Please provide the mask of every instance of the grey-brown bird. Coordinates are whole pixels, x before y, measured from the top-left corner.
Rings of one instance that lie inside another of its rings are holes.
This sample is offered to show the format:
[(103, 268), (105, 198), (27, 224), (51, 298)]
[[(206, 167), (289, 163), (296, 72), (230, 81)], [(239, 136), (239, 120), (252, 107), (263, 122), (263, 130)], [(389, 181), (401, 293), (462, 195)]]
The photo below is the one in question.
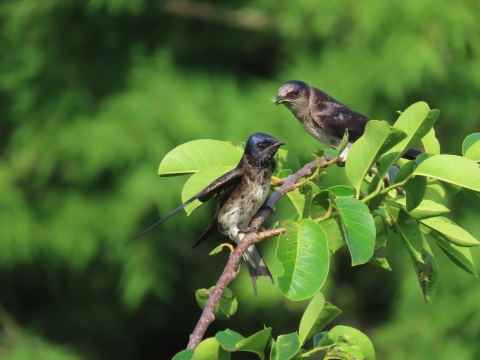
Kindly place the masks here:
[[(342, 152), (341, 156), (345, 159), (352, 144), (364, 134), (366, 124), (370, 119), (363, 115), (350, 109), (327, 94), (318, 89), (298, 80), (295, 80), (287, 82), (280, 86), (277, 96), (275, 99), (275, 105), (284, 104), (300, 122), (307, 132), (314, 137), (327, 145), (338, 146), (343, 138), (346, 129), (348, 129), (349, 135), (349, 143), (346, 149)], [(415, 159), (421, 152), (412, 148), (402, 156), (407, 159)]]
[[(264, 203), (269, 192), (272, 174), (276, 166), (275, 155), (279, 147), (285, 144), (272, 136), (261, 133), (256, 133), (249, 137), (243, 155), (236, 168), (221, 176), (201, 191), (144, 231), (137, 235), (135, 239), (159, 225), (197, 199), (204, 203), (215, 196), (220, 195), (220, 199), (216, 214), (210, 225), (193, 247), (197, 246), (209, 234), (216, 228), (233, 242), (238, 244), (249, 229), (250, 221)], [(273, 283), (272, 277), (258, 249), (252, 244), (243, 255), (251, 278), (255, 293), (257, 293), (256, 279), (260, 276), (265, 276)]]

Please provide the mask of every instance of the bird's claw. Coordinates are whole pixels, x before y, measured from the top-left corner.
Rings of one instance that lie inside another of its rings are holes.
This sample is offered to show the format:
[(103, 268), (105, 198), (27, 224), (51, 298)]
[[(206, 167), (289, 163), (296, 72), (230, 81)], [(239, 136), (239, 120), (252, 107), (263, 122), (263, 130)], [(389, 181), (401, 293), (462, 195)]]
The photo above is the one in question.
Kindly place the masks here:
[(262, 207), (267, 209), (272, 213), (277, 209), (273, 206), (268, 205), (266, 202), (262, 205)]

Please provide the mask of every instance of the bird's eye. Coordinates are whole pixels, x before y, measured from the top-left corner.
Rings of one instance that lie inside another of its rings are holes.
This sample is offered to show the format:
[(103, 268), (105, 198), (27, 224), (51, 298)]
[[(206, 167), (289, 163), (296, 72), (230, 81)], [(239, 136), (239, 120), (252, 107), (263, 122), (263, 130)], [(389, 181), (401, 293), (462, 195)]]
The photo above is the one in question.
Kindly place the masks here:
[(299, 90), (295, 90), (293, 91), (294, 95), (298, 96), (300, 92)]
[(257, 146), (257, 148), (261, 150), (265, 149), (266, 145), (265, 143), (259, 143)]

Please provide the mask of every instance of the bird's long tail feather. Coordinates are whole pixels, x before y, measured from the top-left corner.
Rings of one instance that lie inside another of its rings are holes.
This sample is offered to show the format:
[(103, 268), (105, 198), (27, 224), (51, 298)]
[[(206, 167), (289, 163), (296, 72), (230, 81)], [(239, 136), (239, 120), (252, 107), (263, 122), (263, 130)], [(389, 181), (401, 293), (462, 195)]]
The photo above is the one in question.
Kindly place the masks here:
[(255, 296), (257, 296), (257, 286), (256, 281), (259, 276), (265, 276), (270, 280), (273, 285), (274, 282), (272, 276), (261, 255), (256, 246), (252, 245), (247, 250), (243, 256), (247, 266), (252, 282), (254, 288)]

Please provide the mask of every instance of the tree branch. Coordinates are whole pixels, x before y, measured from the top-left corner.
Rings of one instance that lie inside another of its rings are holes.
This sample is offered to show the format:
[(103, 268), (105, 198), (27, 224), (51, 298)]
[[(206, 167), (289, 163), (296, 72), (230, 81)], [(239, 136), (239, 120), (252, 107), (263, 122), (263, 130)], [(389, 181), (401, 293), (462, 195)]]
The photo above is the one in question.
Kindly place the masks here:
[[(214, 310), (228, 284), (236, 278), (236, 270), (242, 256), (248, 247), (261, 241), (267, 238), (273, 237), (286, 232), (286, 228), (279, 228), (259, 233), (253, 231), (247, 233), (231, 254), (224, 270), (213, 290), (209, 293), (209, 299), (193, 332), (190, 336), (190, 340), (186, 349), (194, 350), (201, 341), (208, 327), (214, 320)], [(266, 206), (262, 207), (253, 219), (250, 227), (257, 231), (266, 218), (274, 211), (276, 203), (288, 192), (295, 190), (297, 183), (302, 177), (306, 177), (318, 171), (314, 171), (320, 168), (324, 168), (336, 162), (336, 159), (332, 159), (324, 156), (320, 161), (317, 159), (307, 164), (296, 173), (289, 176), (281, 187), (272, 194), (267, 203)]]

